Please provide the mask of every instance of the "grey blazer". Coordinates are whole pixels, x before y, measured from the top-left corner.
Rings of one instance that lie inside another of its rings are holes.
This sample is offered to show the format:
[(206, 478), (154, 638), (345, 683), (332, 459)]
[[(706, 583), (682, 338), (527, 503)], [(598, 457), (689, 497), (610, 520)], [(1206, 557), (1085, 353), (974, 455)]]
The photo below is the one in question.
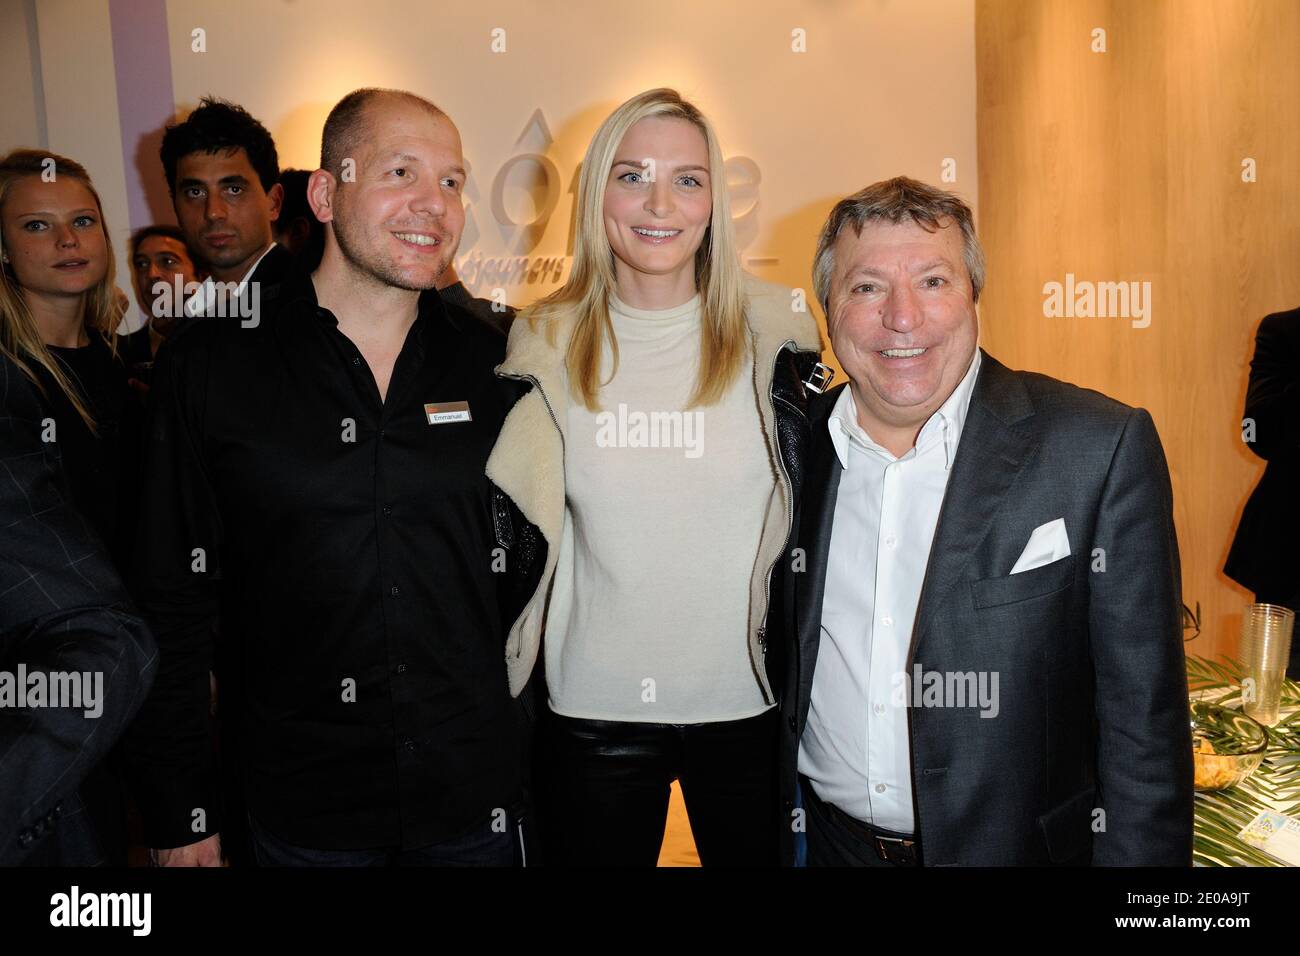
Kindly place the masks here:
[[(910, 643), (906, 671), (998, 673), (998, 716), (982, 718), (978, 707), (909, 706), (914, 811), (926, 865), (1190, 865), (1193, 815), (1192, 757), (1181, 625), (1180, 569), (1167, 464), (1149, 413), (1042, 375), (1010, 370), (985, 353), (941, 509)], [(780, 754), (783, 858), (793, 860), (793, 834), (801, 817), (796, 801), (797, 744), (806, 722), (818, 652), (827, 557), (841, 469), (826, 426), (839, 389), (821, 396), (810, 411), (811, 445), (790, 549), (803, 548), (806, 571), (794, 560), (782, 561), (773, 628), (780, 626), (785, 643)], [(1071, 555), (1014, 576), (1009, 573), (1035, 528), (1060, 517), (1066, 522)]]

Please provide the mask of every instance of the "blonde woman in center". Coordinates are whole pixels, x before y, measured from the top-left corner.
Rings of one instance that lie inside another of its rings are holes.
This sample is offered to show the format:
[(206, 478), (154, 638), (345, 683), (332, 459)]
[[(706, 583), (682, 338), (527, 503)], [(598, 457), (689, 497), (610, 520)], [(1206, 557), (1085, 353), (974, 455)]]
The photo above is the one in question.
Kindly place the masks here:
[(504, 423), (487, 472), (543, 535), (546, 557), (539, 586), (510, 631), (506, 649), (512, 693), (521, 693), (541, 656), (548, 703), (539, 725), (539, 768), (544, 860), (549, 864), (655, 866), (661, 847), (672, 780), (679, 780), (703, 865), (763, 865), (777, 862), (777, 714), (764, 631), (771, 568), (786, 545), (794, 502), (793, 457), (807, 433), (805, 385), (821, 353), (817, 326), (790, 291), (744, 274), (734, 240), (719, 142), (706, 118), (673, 90), (655, 89), (626, 101), (600, 126), (587, 152), (580, 176), (574, 262), (566, 284), (515, 321), (500, 374), (530, 384)]

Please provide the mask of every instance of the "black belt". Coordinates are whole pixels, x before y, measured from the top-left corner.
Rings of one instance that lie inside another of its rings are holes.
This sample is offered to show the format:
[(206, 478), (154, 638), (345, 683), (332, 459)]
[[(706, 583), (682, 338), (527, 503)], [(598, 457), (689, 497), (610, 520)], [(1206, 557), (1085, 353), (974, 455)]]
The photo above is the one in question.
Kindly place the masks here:
[(856, 836), (874, 847), (878, 855), (883, 861), (900, 866), (921, 866), (921, 844), (914, 836), (874, 826), (853, 817), (834, 805), (822, 800), (817, 795), (805, 776), (802, 780), (802, 790), (807, 800), (814, 801), (833, 820)]

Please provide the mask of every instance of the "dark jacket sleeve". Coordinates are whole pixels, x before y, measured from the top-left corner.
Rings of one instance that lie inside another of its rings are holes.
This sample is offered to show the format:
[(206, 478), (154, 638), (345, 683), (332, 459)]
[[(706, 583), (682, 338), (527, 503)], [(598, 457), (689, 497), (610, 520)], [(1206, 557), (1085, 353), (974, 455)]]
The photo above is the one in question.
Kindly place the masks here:
[(1257, 334), (1255, 352), (1252, 360), (1244, 417), (1254, 422), (1255, 439), (1246, 446), (1264, 460), (1300, 462), (1300, 311), (1269, 315), (1262, 321)]
[(1138, 408), (1128, 417), (1103, 488), (1093, 547), (1105, 549), (1105, 570), (1091, 573), (1090, 624), (1098, 725), (1097, 758), (1103, 828), (1094, 838), (1093, 865), (1191, 865), (1193, 813), (1193, 770), (1184, 651), (1182, 645), (1180, 564), (1172, 510), (1172, 493), (1166, 460), (1153, 421), (1147, 412)]
[(204, 325), (200, 323), (162, 350), (150, 396), (152, 407), (141, 493), (143, 503), (136, 552), (135, 593), (159, 643), (160, 661), (156, 684), (127, 738), (129, 774), (144, 817), (147, 843), (156, 849), (189, 845), (218, 832), (220, 824), (219, 778), (211, 733), (209, 673), (212, 665), (214, 628), (217, 619), (220, 570), (221, 523), (201, 452), (201, 416), (206, 392), (208, 344)]
[(37, 391), (13, 362), (0, 355), (0, 529), (4, 529), (0, 553), (0, 665), (14, 694), (21, 665), (27, 674), (51, 671), (89, 675), (83, 707), (0, 707), (0, 865), (18, 864), (59, 826), (61, 813), (90, 770), (108, 754), (140, 707), (155, 673), (156, 646), (143, 621), (136, 615), (103, 546), (70, 504), (55, 451), (41, 440), (43, 415)]

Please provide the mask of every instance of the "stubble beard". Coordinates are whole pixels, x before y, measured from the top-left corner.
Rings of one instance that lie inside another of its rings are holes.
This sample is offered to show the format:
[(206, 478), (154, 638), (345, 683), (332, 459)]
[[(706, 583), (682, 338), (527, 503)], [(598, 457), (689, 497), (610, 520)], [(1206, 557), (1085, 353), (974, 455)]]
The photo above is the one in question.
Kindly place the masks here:
[(382, 285), (420, 292), (435, 288), (437, 280), (447, 268), (452, 257), (445, 243), (442, 248), (444, 252), (435, 266), (435, 272), (426, 284), (415, 282), (405, 276), (392, 259), (379, 254), (369, 255), (365, 249), (364, 237), (354, 233), (350, 225), (343, 225), (347, 220), (336, 217), (333, 223), (335, 237), (341, 253), (353, 269)]

